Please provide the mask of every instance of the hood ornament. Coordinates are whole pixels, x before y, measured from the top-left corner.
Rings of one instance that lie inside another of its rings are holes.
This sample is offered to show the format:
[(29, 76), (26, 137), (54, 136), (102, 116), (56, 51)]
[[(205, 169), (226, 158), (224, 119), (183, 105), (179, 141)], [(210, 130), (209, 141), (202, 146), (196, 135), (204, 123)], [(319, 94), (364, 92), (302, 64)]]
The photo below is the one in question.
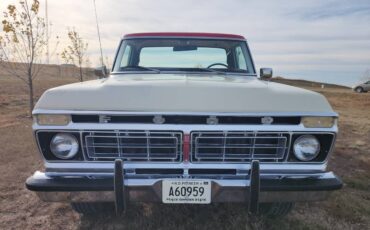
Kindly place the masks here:
[(272, 117), (268, 116), (264, 117), (261, 118), (261, 123), (265, 125), (269, 125), (273, 123), (274, 119)]
[(211, 117), (207, 118), (207, 124), (210, 125), (217, 125), (219, 121), (217, 117), (215, 116), (209, 116)]
[(161, 115), (155, 115), (153, 119), (153, 123), (157, 124), (161, 124), (165, 123), (165, 118)]
[(100, 115), (99, 118), (99, 123), (109, 123), (111, 120), (111, 116), (107, 115)]

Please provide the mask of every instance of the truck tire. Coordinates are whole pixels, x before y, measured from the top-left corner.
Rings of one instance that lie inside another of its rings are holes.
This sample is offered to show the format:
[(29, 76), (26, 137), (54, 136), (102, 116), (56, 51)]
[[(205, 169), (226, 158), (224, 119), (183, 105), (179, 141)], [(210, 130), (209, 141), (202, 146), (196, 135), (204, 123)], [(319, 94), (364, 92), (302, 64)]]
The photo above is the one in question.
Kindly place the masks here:
[(275, 202), (277, 203), (261, 203), (259, 206), (259, 215), (269, 218), (277, 218), (285, 216), (293, 209), (294, 205), (294, 203), (290, 202), (285, 202), (279, 203)]
[(104, 214), (108, 214), (114, 213), (114, 203), (102, 203), (83, 202), (80, 202), (76, 203), (71, 203), (71, 207), (77, 212), (81, 214), (88, 215)]

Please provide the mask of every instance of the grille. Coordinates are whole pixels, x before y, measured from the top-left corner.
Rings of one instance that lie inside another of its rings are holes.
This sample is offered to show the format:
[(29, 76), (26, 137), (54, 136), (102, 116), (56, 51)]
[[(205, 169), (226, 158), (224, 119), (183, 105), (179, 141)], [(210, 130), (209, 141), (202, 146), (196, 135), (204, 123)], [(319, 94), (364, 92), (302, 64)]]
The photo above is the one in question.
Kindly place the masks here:
[(290, 135), (287, 133), (277, 133), (255, 132), (238, 132), (234, 131), (226, 132), (221, 131), (213, 132), (197, 132), (191, 132), (192, 144), (191, 148), (192, 150), (192, 161), (195, 162), (213, 161), (230, 162), (249, 161), (253, 159), (256, 159), (264, 161), (280, 161), (284, 159), (289, 149)]
[[(122, 123), (145, 124), (153, 124), (155, 119), (155, 115), (101, 115), (103, 116), (95, 115), (72, 115), (72, 121), (75, 123)], [(162, 115), (163, 120), (163, 124), (208, 124), (207, 120), (211, 116), (202, 115)], [(246, 125), (250, 124), (259, 125), (263, 125), (262, 120), (264, 116), (213, 116), (211, 117), (217, 118), (218, 124), (233, 125)], [(301, 121), (301, 117), (297, 116), (279, 116), (275, 117), (271, 117), (272, 121), (271, 125), (298, 125)]]
[(112, 160), (119, 158), (129, 161), (181, 161), (182, 141), (182, 132), (170, 131), (163, 132), (159, 131), (113, 131), (111, 132), (95, 131), (93, 132), (88, 132), (84, 133), (84, 145), (88, 158), (95, 160)]

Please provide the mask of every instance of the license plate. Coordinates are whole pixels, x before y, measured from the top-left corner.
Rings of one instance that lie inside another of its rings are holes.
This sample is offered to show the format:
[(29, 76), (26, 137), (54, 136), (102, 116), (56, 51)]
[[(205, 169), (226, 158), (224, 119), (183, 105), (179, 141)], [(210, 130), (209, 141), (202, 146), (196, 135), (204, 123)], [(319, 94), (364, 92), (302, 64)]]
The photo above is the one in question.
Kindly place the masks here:
[(203, 204), (207, 204), (211, 203), (211, 182), (206, 180), (162, 180), (162, 203), (182, 203)]

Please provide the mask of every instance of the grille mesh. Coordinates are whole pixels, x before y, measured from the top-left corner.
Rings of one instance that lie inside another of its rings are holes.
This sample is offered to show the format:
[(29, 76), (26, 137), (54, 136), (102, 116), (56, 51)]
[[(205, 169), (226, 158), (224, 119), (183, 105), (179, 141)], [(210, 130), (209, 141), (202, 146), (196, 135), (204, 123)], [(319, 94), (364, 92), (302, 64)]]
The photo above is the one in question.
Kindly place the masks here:
[(226, 132), (221, 131), (211, 132), (202, 132), (191, 132), (192, 142), (192, 161), (196, 162), (213, 161), (229, 162), (238, 161), (250, 161), (251, 159), (255, 159), (269, 161), (276, 161), (283, 160), (287, 153), (289, 148), (289, 143), (290, 135), (287, 133), (277, 133), (255, 132), (238, 132), (234, 131)]
[(93, 132), (88, 132), (84, 133), (84, 147), (89, 158), (95, 160), (112, 160), (118, 158), (135, 161), (181, 161), (182, 136), (182, 132), (168, 131), (164, 132), (158, 131), (119, 131), (113, 132), (95, 131)]
[[(253, 159), (269, 162), (283, 161), (289, 151), (290, 139), (289, 133), (285, 132), (267, 132), (235, 131), (193, 131), (191, 134), (191, 162), (247, 162)], [(183, 135), (181, 131), (89, 131), (83, 133), (83, 144), (87, 157), (91, 160), (98, 160), (109, 161), (118, 158), (129, 161), (150, 161), (173, 162), (178, 162), (182, 160), (182, 139)]]

